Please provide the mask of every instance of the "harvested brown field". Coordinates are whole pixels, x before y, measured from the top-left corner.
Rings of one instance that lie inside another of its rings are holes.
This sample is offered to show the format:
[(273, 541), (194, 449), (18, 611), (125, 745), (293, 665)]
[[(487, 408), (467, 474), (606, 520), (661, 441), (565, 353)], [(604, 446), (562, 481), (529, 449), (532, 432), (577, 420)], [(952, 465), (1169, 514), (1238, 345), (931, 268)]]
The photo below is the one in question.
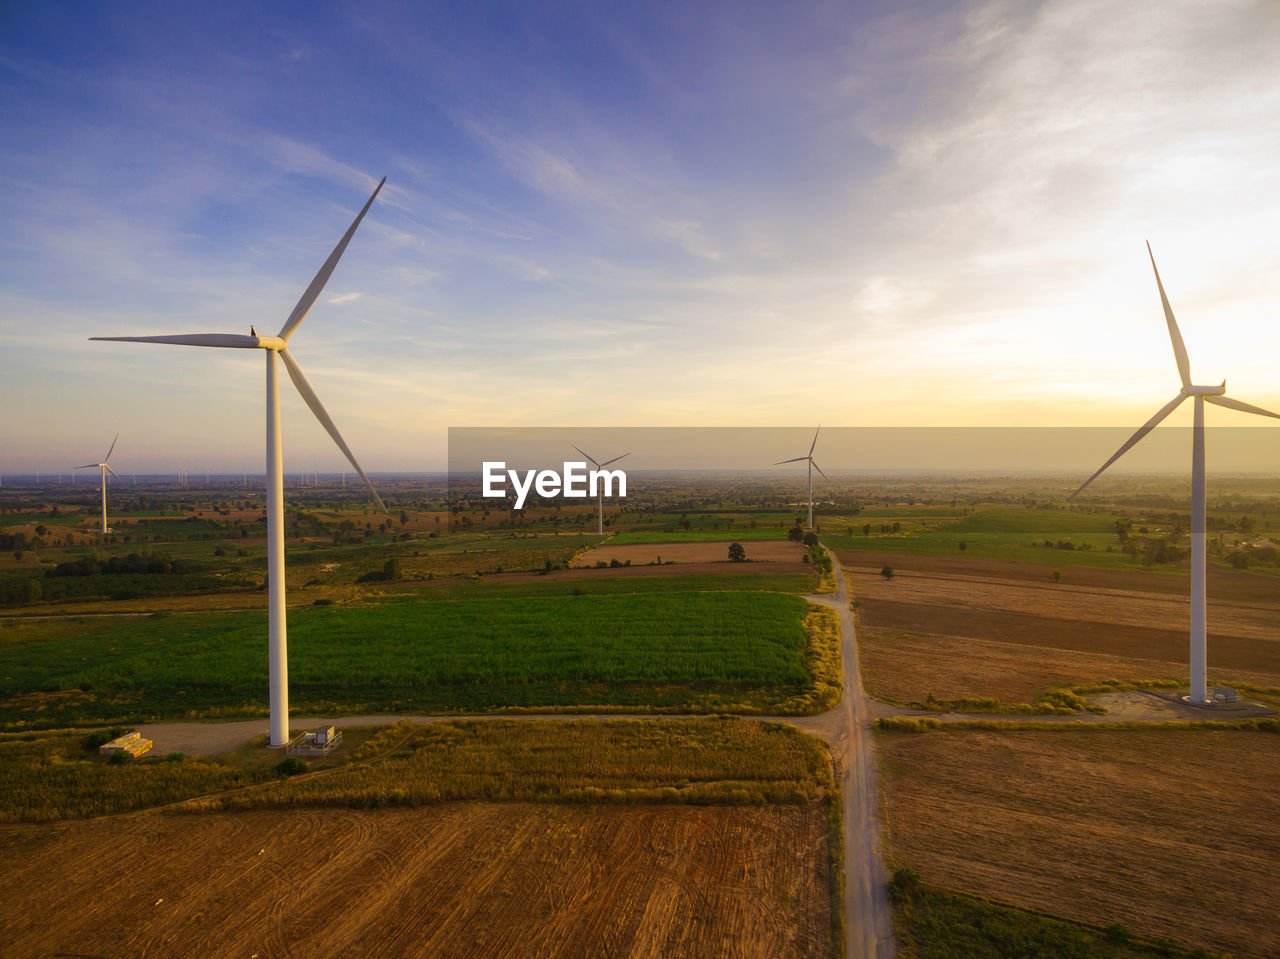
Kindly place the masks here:
[(925, 882), (1095, 924), (1120, 923), (1135, 932), (1244, 956), (1280, 955), (1280, 832), (1280, 738), (1267, 733), (1223, 730), (1084, 730), (1048, 732), (948, 731), (880, 736), (879, 747), (887, 800), (887, 851), (892, 866), (915, 868)]
[[(940, 700), (991, 696), (1007, 701), (1024, 701), (1051, 685), (1091, 683), (1109, 679), (1128, 681), (1185, 677), (1187, 669), (1188, 579), (1177, 575), (1070, 568), (1054, 583), (1051, 568), (992, 561), (849, 553), (842, 556), (851, 590), (857, 598), (863, 664), (871, 693), (901, 702), (921, 701), (931, 693)], [(1209, 613), (1209, 664), (1211, 681), (1266, 686), (1280, 685), (1280, 582), (1265, 576), (1220, 571), (1218, 595), (1211, 578)], [(883, 565), (894, 565), (895, 577), (887, 581), (878, 574)]]
[(0, 832), (0, 935), (8, 958), (57, 954), (185, 957), (350, 955), (366, 957), (633, 956), (818, 956), (826, 953), (829, 930), (826, 817), (822, 806), (712, 807), (460, 803), (417, 809), (359, 811), (334, 809), (185, 816), (156, 814)]
[(811, 568), (802, 561), (807, 552), (804, 545), (787, 540), (750, 540), (743, 543), (749, 563), (732, 563), (728, 558), (728, 548), (732, 540), (693, 542), (641, 543), (613, 545), (608, 544), (582, 553), (575, 559), (574, 566), (592, 566), (601, 561), (608, 563), (616, 559), (623, 564), (629, 559), (634, 567), (655, 563), (660, 557), (662, 564), (715, 564), (719, 571), (783, 573), (806, 572)]

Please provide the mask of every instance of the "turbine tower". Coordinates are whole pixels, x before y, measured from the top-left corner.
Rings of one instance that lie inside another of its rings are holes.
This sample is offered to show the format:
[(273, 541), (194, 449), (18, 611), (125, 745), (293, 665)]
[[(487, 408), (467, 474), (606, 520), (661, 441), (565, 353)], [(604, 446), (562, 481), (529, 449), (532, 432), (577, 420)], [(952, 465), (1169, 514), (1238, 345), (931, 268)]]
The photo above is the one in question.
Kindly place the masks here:
[(286, 634), (283, 472), (279, 401), (277, 355), (282, 362), (302, 398), (367, 485), (379, 509), (387, 509), (287, 348), (289, 339), (318, 298), (356, 230), (386, 181), (384, 177), (301, 297), (276, 337), (220, 333), (130, 337), (94, 337), (90, 339), (240, 349), (264, 349), (266, 362), (266, 443), (268, 538), (270, 746), (285, 746), (289, 739)]
[(805, 456), (794, 458), (776, 463), (773, 465), (782, 465), (795, 462), (806, 461), (808, 465), (808, 528), (813, 529), (812, 473), (815, 468), (823, 478), (828, 479), (817, 465), (813, 457), (813, 453), (816, 446), (816, 442), (820, 429), (820, 425), (815, 432), (809, 453)]
[(109, 472), (118, 479), (121, 479), (109, 465), (109, 459), (118, 438), (118, 433), (111, 445), (107, 454), (102, 462), (82, 465), (74, 468), (99, 468), (101, 477), (101, 534), (105, 536), (109, 532), (107, 524), (106, 499), (106, 473)]
[(1191, 383), (1188, 355), (1148, 243), (1147, 247), (1153, 268), (1182, 385), (1178, 394), (1162, 408), (1067, 499), (1072, 500), (1098, 476), (1152, 430), (1186, 399), (1194, 398), (1191, 496), (1192, 500), (1191, 605), (1190, 628), (1190, 701), (1199, 704), (1210, 703), (1207, 693), (1206, 614), (1206, 480), (1204, 434), (1204, 402), (1231, 409), (1280, 419), (1280, 415), (1226, 396), (1226, 381), (1217, 386), (1198, 386)]
[[(597, 470), (602, 470), (609, 465), (618, 461), (627, 456), (632, 455), (628, 452), (602, 463), (599, 462), (576, 446), (572, 447), (589, 460), (595, 466)], [(603, 483), (599, 483), (597, 487), (598, 495), (598, 535), (603, 536)]]

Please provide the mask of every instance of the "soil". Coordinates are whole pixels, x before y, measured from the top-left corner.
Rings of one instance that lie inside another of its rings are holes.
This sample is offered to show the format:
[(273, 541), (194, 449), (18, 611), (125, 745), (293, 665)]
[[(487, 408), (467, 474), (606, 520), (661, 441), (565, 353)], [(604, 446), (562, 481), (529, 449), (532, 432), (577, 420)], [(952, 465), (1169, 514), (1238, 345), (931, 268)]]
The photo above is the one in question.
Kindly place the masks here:
[(822, 807), (646, 807), (463, 803), (416, 809), (382, 810), (309, 809), (202, 815), (151, 814), (0, 831), (0, 941), (10, 959), (51, 955), (165, 957), (404, 957), (595, 956), (805, 956), (825, 954), (830, 923), (826, 817)]
[(1133, 932), (1242, 956), (1280, 955), (1280, 924), (1274, 906), (1280, 899), (1280, 789), (1280, 738), (1264, 732), (1155, 729), (1030, 732), (955, 731), (880, 736), (892, 864), (914, 868), (926, 882), (1101, 926), (1120, 923)]
[[(871, 693), (899, 702), (991, 696), (1007, 701), (1024, 701), (1052, 685), (1186, 678), (1188, 652), (1188, 579), (1178, 575), (1068, 568), (1055, 583), (1052, 568), (991, 561), (848, 553), (846, 575), (859, 604), (859, 637)], [(1223, 575), (1210, 578), (1208, 657), (1211, 682), (1266, 687), (1280, 686), (1280, 580), (1254, 574), (1219, 571)], [(896, 569), (892, 581), (878, 575), (886, 563)]]

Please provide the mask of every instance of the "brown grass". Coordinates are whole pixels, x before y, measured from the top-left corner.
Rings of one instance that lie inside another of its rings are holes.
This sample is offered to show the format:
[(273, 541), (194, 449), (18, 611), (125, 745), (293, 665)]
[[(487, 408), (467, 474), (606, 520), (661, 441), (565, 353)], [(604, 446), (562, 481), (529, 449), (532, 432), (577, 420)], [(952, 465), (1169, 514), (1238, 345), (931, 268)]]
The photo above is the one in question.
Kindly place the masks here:
[(266, 812), (198, 816), (152, 815), (0, 832), (0, 937), (10, 958), (54, 954), (207, 957), (262, 955), (396, 957), (590, 956), (594, 955), (667, 956), (722, 955), (769, 957), (823, 955), (829, 924), (826, 821), (823, 807), (604, 807), (467, 803), (413, 810)]
[(915, 868), (926, 882), (1096, 924), (1121, 923), (1136, 932), (1243, 955), (1276, 955), (1280, 947), (1280, 923), (1274, 907), (1280, 900), (1280, 792), (1280, 738), (1264, 732), (1156, 730), (1017, 732), (948, 731), (880, 736), (880, 755), (888, 806), (886, 835), (892, 865)]

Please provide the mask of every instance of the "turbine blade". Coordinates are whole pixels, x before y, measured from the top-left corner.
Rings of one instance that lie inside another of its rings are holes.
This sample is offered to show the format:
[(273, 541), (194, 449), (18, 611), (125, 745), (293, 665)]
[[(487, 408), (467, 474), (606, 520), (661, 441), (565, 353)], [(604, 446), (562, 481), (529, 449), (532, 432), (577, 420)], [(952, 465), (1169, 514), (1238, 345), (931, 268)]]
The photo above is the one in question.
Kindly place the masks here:
[(285, 348), (278, 352), (284, 363), (292, 381), (302, 397), (314, 414), (367, 485), (378, 507), (384, 512), (388, 511), (380, 496), (345, 442), (315, 393), (310, 386), (300, 368)]
[(594, 458), (577, 447), (571, 444), (572, 447), (591, 462), (597, 469), (601, 468), (601, 464), (597, 462)]
[(822, 475), (824, 479), (828, 479), (816, 462), (811, 461), (812, 465), (814, 469), (815, 469)]
[(1171, 307), (1160, 278), (1149, 243), (1147, 242), (1148, 250), (1157, 282), (1178, 369), (1183, 387), (1191, 385), (1188, 355)]
[(104, 463), (103, 465), (108, 472), (117, 479), (123, 482), (122, 478), (108, 465)]
[(818, 437), (818, 433), (820, 432), (820, 425), (815, 433), (811, 446), (809, 455), (812, 456), (813, 452), (816, 447), (816, 441)]
[(772, 465), (783, 465), (789, 463), (804, 461), (809, 460), (808, 455), (803, 457), (799, 457), (775, 463)]
[(1275, 413), (1243, 402), (1224, 395), (1207, 395), (1203, 398), (1209, 403), (1243, 412), (1266, 416), (1280, 419), (1280, 414)]
[(320, 269), (300, 299), (279, 333), (279, 337), (287, 340), (303, 319), (322, 291), (367, 211), (385, 183), (385, 176), (379, 183), (366, 203), (349, 228)]
[(1108, 460), (1068, 498), (1068, 502), (1072, 500), (1086, 487), (1112, 464), (1146, 435), (1188, 397), (1181, 393), (1160, 410), (1143, 426)]
[(600, 464), (600, 468), (602, 468), (620, 460), (625, 457), (630, 455), (630, 451)]
[(258, 337), (239, 334), (211, 334), (185, 334), (135, 337), (131, 336), (115, 337), (90, 337), (91, 340), (153, 343), (209, 347), (232, 348), (255, 348), (259, 346)]
[(110, 455), (113, 451), (117, 441), (118, 441), (118, 435), (117, 433), (105, 458), (104, 459), (103, 464), (104, 465), (109, 462)]
[(73, 469), (86, 468), (98, 468), (103, 464), (94, 464), (86, 464), (79, 466), (72, 467)]

